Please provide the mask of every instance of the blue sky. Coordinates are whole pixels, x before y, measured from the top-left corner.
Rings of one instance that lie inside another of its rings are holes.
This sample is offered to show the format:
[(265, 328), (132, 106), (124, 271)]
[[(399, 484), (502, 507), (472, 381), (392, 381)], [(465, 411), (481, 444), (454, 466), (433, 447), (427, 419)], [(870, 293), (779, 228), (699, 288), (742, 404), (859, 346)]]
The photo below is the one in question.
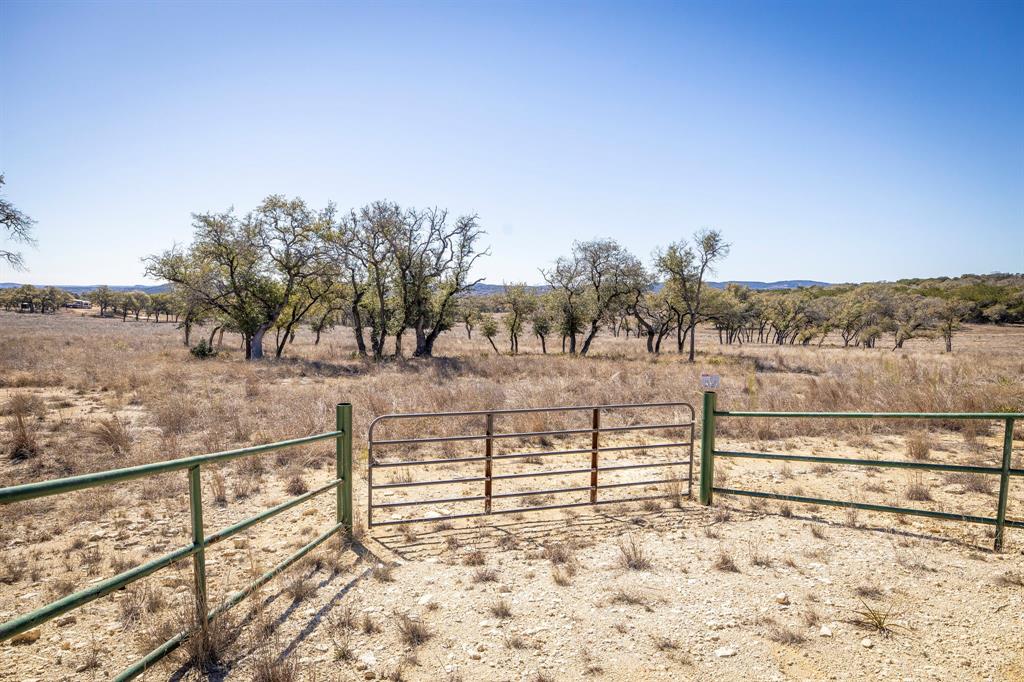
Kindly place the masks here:
[(540, 280), (537, 270), (568, 250), (573, 240), (612, 236), (642, 256), (701, 227), (718, 227), (734, 245), (717, 278), (847, 281), (1024, 269), (1024, 2), (968, 2), (450, 3), (191, 3), (0, 2), (0, 170), (7, 175), (6, 197), (35, 218), (39, 247), (26, 251), (29, 273), (0, 270), (0, 281), (125, 284), (143, 282), (140, 257), (190, 239), (190, 212), (252, 207), (267, 193), (298, 194), (314, 205), (358, 206), (379, 198), (480, 214), (493, 254), (480, 268), (487, 281)]

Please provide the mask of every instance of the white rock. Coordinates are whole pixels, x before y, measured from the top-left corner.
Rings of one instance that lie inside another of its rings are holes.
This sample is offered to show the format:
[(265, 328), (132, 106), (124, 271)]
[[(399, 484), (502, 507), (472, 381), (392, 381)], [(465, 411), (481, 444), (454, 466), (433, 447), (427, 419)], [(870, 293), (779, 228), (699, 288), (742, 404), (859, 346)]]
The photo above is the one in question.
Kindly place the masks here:
[(737, 652), (735, 648), (729, 647), (723, 647), (718, 649), (714, 652), (715, 656), (720, 658), (729, 657), (735, 656)]
[(833, 633), (832, 629), (830, 627), (823, 625), (819, 631), (819, 636), (824, 637), (832, 637)]
[(368, 668), (376, 666), (377, 662), (376, 657), (372, 651), (367, 651), (359, 656), (359, 662), (363, 663)]
[(873, 643), (871, 639), (869, 638), (865, 638), (861, 641), (861, 645), (866, 648), (871, 648), (873, 647)]
[(419, 599), (417, 603), (421, 606), (426, 606), (430, 605), (433, 601), (433, 596), (429, 593), (424, 593)]
[(788, 596), (785, 592), (774, 595), (775, 602), (781, 605), (790, 605), (790, 600)]

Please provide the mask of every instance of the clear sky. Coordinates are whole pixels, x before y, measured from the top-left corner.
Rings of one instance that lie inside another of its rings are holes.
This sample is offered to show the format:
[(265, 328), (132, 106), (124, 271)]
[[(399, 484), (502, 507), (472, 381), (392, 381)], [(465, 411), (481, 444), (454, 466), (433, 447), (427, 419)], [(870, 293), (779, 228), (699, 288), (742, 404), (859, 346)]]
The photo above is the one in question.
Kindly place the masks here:
[(0, 0), (0, 170), (7, 175), (6, 197), (37, 220), (38, 248), (26, 250), (29, 273), (0, 270), (0, 281), (79, 284), (144, 282), (139, 258), (191, 238), (190, 212), (251, 207), (270, 192), (301, 196), (317, 207), (332, 199), (343, 209), (381, 199), (480, 214), (493, 254), (480, 269), (488, 281), (541, 281), (537, 270), (568, 250), (573, 240), (612, 236), (641, 256), (700, 227), (718, 227), (734, 245), (718, 279), (855, 281), (1024, 269), (1024, 2), (810, 2), (582, 3), (20, 2)]

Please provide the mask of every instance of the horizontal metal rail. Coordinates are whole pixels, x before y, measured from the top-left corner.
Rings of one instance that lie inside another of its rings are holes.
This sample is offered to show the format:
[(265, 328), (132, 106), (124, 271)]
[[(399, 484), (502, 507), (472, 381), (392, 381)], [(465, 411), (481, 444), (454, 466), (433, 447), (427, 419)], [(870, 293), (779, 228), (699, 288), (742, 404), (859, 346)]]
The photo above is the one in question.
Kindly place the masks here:
[[(469, 496), (464, 497), (407, 501), (373, 504), (374, 509), (378, 509), (448, 503), (454, 503), (483, 500), (486, 496)], [(492, 498), (509, 498), (591, 491), (591, 486), (578, 487), (499, 493), (492, 494)], [(688, 482), (688, 478), (671, 478), (598, 485), (598, 489), (606, 489), (626, 487), (660, 485), (677, 482)]]
[[(374, 490), (428, 486), (461, 484), (493, 480), (515, 479), (591, 473), (594, 469), (588, 467), (583, 468), (556, 470), (546, 470), (535, 472), (531, 472), (474, 477), (467, 477), (455, 479), (444, 479), (374, 484)], [(621, 465), (605, 467), (598, 467), (595, 471), (614, 471), (645, 468), (680, 466), (689, 464), (686, 460), (676, 461)]]
[(545, 413), (579, 411), (634, 409), (678, 407), (684, 407), (690, 410), (691, 418), (695, 418), (695, 411), (689, 403), (673, 401), (669, 402), (615, 404), (602, 404), (579, 406), (563, 406), (520, 408), (507, 408), (488, 410), (434, 412), (408, 413), (400, 413), (383, 415), (374, 419), (371, 423), (371, 429), (374, 423), (385, 420), (432, 418), (441, 417), (484, 416), (490, 414), (495, 416), (534, 413)]
[(208, 547), (218, 542), (237, 534), (262, 521), (266, 520), (319, 495), (330, 490), (335, 489), (342, 483), (344, 479), (335, 479), (330, 482), (313, 490), (298, 496), (249, 518), (232, 525), (214, 533), (205, 539), (204, 546)]
[[(728, 411), (716, 409), (717, 400), (715, 391), (705, 391), (703, 399), (700, 502), (706, 505), (711, 504), (714, 493), (740, 495), (926, 517), (961, 521), (995, 526), (994, 550), (1002, 550), (1005, 527), (1024, 528), (1024, 522), (1006, 518), (1010, 478), (1024, 475), (1024, 469), (1011, 467), (1014, 425), (1016, 420), (1024, 418), (1024, 413), (970, 412), (943, 413), (925, 412), (790, 412)], [(758, 418), (763, 419), (786, 418), (974, 420), (998, 420), (1004, 422), (1004, 432), (1001, 463), (998, 467), (840, 457), (719, 450), (715, 448), (716, 422), (717, 418)], [(919, 471), (936, 471), (999, 476), (999, 490), (995, 517), (988, 517), (892, 506), (718, 487), (713, 486), (715, 457), (761, 459), (858, 466), (895, 468)]]
[(645, 424), (610, 427), (603, 427), (599, 429), (589, 428), (526, 432), (515, 432), (496, 434), (478, 434), (421, 438), (381, 440), (374, 441), (374, 445), (396, 445), (479, 440), (521, 438), (586, 434), (597, 432), (620, 432), (642, 430), (656, 430), (674, 428), (683, 428), (691, 426), (693, 422), (683, 423), (651, 424)]
[[(969, 465), (955, 465), (936, 463), (915, 462), (896, 460), (880, 460), (823, 456), (811, 456), (782, 453), (767, 453), (714, 450), (714, 456), (718, 457), (789, 461), (873, 467), (912, 469), (967, 473), (975, 474), (998, 475), (1002, 474), (1002, 469), (998, 467), (989, 467)], [(1010, 469), (1009, 474), (1013, 476), (1024, 476), (1024, 469)]]
[(753, 411), (726, 411), (714, 410), (714, 417), (775, 418), (830, 418), (853, 419), (910, 419), (987, 420), (1024, 419), (1024, 413), (1001, 413), (985, 412), (971, 413), (893, 412), (775, 412)]
[[(374, 468), (387, 468), (426, 465), (435, 465), (487, 461), (487, 456), (473, 456), (471, 457), (439, 458), (423, 460), (404, 460), (389, 462), (374, 461)], [(593, 453), (593, 448), (574, 449), (547, 451), (538, 451), (518, 453), (492, 455), (491, 460), (520, 459), (575, 454)], [(684, 441), (643, 445), (617, 446), (604, 446), (597, 448), (597, 452), (609, 452), (643, 450), (676, 447), (684, 447), (692, 445), (693, 441)]]
[(87, 588), (66, 596), (29, 613), (0, 624), (0, 642), (33, 628), (67, 612), (78, 608), (96, 599), (120, 589), (165, 567), (182, 559), (192, 556), (199, 548), (195, 546), (185, 546), (144, 564), (140, 565), (94, 584)]
[[(130, 584), (178, 561), (193, 557), (197, 627), (205, 627), (208, 621), (236, 603), (343, 528), (352, 529), (351, 492), (351, 404), (339, 404), (336, 410), (336, 430), (327, 433), (263, 445), (53, 480), (0, 488), (0, 504), (7, 504), (182, 470), (188, 471), (192, 533), (192, 544), (125, 571), (0, 625), (0, 641), (10, 638)], [(336, 478), (327, 483), (207, 536), (203, 528), (200, 471), (202, 466), (289, 447), (299, 446), (328, 439), (335, 439)], [(337, 492), (336, 523), (331, 529), (284, 560), (273, 569), (230, 598), (218, 608), (207, 612), (205, 550), (212, 545), (330, 490)], [(121, 672), (116, 679), (126, 680), (137, 676), (178, 646), (195, 631), (191, 630), (176, 635)]]
[[(375, 522), (373, 510), (464, 502), (483, 502), (482, 515), (490, 513), (492, 500), (496, 498), (589, 491), (591, 504), (597, 501), (597, 492), (604, 487), (623, 487), (619, 484), (598, 485), (599, 473), (658, 467), (687, 466), (687, 484), (692, 480), (692, 454), (695, 432), (695, 413), (691, 404), (680, 402), (659, 402), (642, 404), (623, 404), (399, 414), (379, 416), (370, 423), (368, 434), (368, 523), (369, 527), (392, 522)], [(445, 436), (414, 435), (377, 440), (374, 429), (383, 421), (448, 418), (484, 417), (484, 432)], [(590, 428), (500, 432), (495, 429), (495, 418), (500, 416), (559, 412), (591, 413)], [(391, 446), (418, 446), (436, 443), (465, 442), (482, 442), (483, 453), (451, 457), (408, 458), (395, 461), (378, 461), (376, 449)], [(439, 479), (374, 482), (374, 470), (378, 468), (409, 468), (422, 466), (463, 464), (483, 463), (482, 474)], [(374, 491), (431, 486), (482, 484), (483, 494), (416, 500), (392, 500), (374, 504)], [(689, 410), (689, 421), (679, 421), (601, 426), (601, 411), (645, 409), (643, 408), (673, 408)], [(558, 488), (542, 491), (494, 493), (493, 485), (495, 481), (590, 474), (590, 485), (585, 487)], [(493, 466), (496, 461), (524, 460), (566, 455), (590, 455), (590, 466), (514, 473), (494, 473)], [(495, 444), (502, 441), (547, 437), (565, 437), (590, 435), (590, 448), (583, 447), (495, 454)], [(600, 453), (657, 450), (666, 448), (689, 448), (689, 459), (664, 462), (599, 466)], [(639, 445), (604, 445), (600, 443), (600, 434), (664, 430), (689, 429), (689, 440), (678, 439)], [(424, 520), (439, 520), (469, 517), (462, 515), (435, 516)], [(524, 511), (562, 507), (561, 506), (527, 507)], [(650, 485), (645, 480), (637, 485)], [(503, 509), (493, 513), (508, 513)]]
[[(978, 524), (994, 525), (998, 523), (996, 518), (936, 511), (914, 508), (909, 508), (849, 501), (843, 501), (821, 498), (718, 487), (713, 487), (714, 491), (723, 494), (727, 494), (779, 500), (856, 509), (959, 521)], [(1024, 521), (1019, 522), (1007, 519), (1004, 524), (1009, 527), (1024, 528)]]
[(621, 498), (617, 499), (604, 499), (593, 501), (552, 505), (520, 507), (506, 510), (499, 509), (488, 512), (480, 512), (397, 520), (375, 521), (374, 525), (383, 526), (415, 523), (444, 521), (493, 515), (523, 513), (546, 510), (551, 510), (610, 504), (618, 504), (659, 499), (669, 499), (675, 496), (671, 494)]
[(343, 436), (342, 432), (335, 431), (326, 433), (268, 444), (141, 465), (7, 487), (0, 489), (0, 504), (5, 504), (58, 494), (175, 471), (186, 470), (200, 465), (218, 463), (279, 449), (298, 446)]

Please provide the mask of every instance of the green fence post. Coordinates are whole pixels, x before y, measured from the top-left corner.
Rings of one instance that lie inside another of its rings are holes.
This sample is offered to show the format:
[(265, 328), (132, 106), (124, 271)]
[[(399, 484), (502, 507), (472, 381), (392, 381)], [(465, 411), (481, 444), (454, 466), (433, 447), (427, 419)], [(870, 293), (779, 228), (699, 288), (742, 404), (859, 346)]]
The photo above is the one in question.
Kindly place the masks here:
[(1009, 474), (1011, 466), (1012, 442), (1014, 423), (1014, 419), (1008, 418), (1005, 422), (1005, 428), (1002, 458), (1001, 471), (994, 546), (994, 551), (1001, 551), (1003, 546), (1004, 532), (1009, 483)]
[(336, 440), (336, 478), (343, 480), (337, 489), (337, 523), (343, 523), (351, 536), (353, 528), (352, 495), (352, 405), (348, 403), (341, 403), (336, 406), (336, 430), (342, 432)]
[(198, 549), (193, 556), (194, 575), (197, 616), (197, 623), (204, 629), (207, 624), (207, 591), (204, 543), (204, 530), (200, 471), (200, 465), (188, 468), (189, 481), (190, 509), (193, 546)]
[(700, 504), (705, 505), (711, 505), (713, 498), (714, 458), (716, 393), (712, 391), (705, 391), (703, 395), (702, 436), (700, 482)]

